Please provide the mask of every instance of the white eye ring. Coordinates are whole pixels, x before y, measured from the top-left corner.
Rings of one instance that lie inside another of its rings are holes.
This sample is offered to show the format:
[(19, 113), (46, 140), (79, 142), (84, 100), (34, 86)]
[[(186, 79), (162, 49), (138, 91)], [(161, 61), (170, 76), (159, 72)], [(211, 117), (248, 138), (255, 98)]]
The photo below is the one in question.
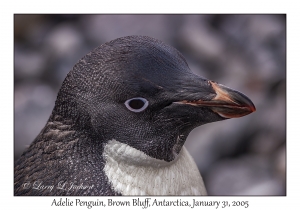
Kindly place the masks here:
[(140, 112), (144, 110), (148, 107), (149, 103), (145, 98), (137, 97), (136, 98), (132, 98), (128, 100), (124, 103), (127, 108), (128, 109), (133, 112)]

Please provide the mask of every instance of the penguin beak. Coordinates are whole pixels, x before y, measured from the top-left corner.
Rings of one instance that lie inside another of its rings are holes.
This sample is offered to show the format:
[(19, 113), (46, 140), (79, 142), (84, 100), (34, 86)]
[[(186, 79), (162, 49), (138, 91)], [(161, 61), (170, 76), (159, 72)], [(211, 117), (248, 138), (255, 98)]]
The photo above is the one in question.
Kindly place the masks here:
[(216, 83), (212, 81), (208, 81), (210, 85), (215, 93), (215, 97), (209, 100), (195, 100), (191, 101), (183, 100), (185, 101), (175, 102), (177, 103), (209, 108), (216, 113), (225, 118), (236, 118), (244, 116), (256, 111), (255, 106), (249, 98), (243, 94), (235, 90), (233, 90), (223, 85)]

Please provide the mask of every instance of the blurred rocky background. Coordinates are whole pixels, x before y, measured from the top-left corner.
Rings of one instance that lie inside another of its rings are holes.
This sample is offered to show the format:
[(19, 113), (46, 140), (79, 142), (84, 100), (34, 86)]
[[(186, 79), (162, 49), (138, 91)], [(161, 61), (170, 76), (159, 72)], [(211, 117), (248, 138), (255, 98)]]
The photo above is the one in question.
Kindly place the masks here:
[(186, 143), (186, 147), (194, 158), (204, 179), (209, 195), (286, 195), (286, 15), (281, 15), (14, 15), (14, 141), (15, 148), (14, 155), (16, 160), (38, 134), (45, 124), (53, 108), (59, 88), (68, 72), (79, 59), (102, 43), (127, 35), (146, 35), (159, 39), (176, 48), (184, 55), (190, 67), (195, 73), (245, 93), (255, 104), (257, 111), (246, 117), (208, 124), (195, 129), (190, 135)]

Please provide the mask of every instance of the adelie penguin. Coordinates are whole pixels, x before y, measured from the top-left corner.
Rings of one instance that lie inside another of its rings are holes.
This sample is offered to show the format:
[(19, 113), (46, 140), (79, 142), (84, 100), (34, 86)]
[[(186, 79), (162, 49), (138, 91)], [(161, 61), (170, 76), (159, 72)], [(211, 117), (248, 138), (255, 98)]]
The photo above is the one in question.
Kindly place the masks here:
[(58, 94), (53, 111), (46, 125), (30, 146), (15, 163), (14, 191), (15, 195), (167, 195), (206, 195), (206, 190), (202, 178), (194, 161), (184, 146), (185, 141), (191, 130), (206, 123), (244, 116), (255, 111), (255, 107), (249, 98), (239, 92), (217, 83), (196, 75), (191, 72), (186, 61), (180, 52), (158, 40), (145, 36), (128, 36), (111, 41), (100, 46), (82, 58), (67, 75)]

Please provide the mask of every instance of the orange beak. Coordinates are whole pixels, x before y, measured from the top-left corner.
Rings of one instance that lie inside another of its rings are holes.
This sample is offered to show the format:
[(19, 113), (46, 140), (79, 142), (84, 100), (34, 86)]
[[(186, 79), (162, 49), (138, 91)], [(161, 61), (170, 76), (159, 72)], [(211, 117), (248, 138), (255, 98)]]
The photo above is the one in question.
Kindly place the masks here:
[(187, 104), (195, 106), (201, 106), (210, 108), (213, 111), (217, 113), (221, 116), (225, 118), (236, 118), (244, 116), (256, 111), (256, 109), (254, 105), (250, 99), (248, 97), (241, 93), (235, 90), (233, 90), (227, 87), (220, 84), (218, 84), (212, 81), (209, 81), (210, 84), (214, 91), (215, 91), (216, 95), (213, 99), (206, 101), (201, 100), (189, 101), (183, 100), (185, 101), (176, 102), (178, 103)]

